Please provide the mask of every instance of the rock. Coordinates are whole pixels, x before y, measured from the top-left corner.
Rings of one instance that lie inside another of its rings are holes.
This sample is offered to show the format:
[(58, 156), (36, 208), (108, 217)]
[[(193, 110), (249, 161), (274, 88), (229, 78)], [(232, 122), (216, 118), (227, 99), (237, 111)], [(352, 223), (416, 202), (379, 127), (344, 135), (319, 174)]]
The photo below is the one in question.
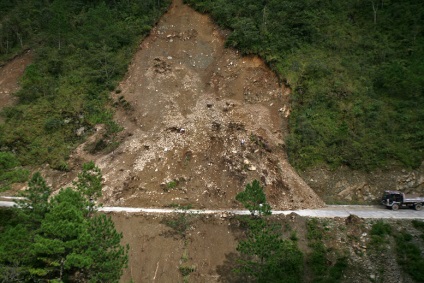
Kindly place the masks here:
[(221, 127), (221, 124), (218, 122), (214, 121), (213, 123), (212, 121), (212, 128), (214, 131), (218, 131)]
[(213, 104), (211, 103), (207, 103), (207, 107), (210, 108), (214, 107), (213, 106)]
[(345, 223), (347, 225), (355, 225), (360, 223), (362, 219), (357, 216), (352, 214), (350, 215), (346, 218)]
[(246, 165), (249, 165), (250, 163), (251, 162), (247, 159), (244, 159), (243, 163)]
[(76, 130), (76, 135), (78, 136), (82, 136), (83, 135), (85, 131), (85, 127), (80, 127), (80, 128)]
[(248, 167), (248, 170), (251, 171), (256, 171), (256, 167), (253, 165), (252, 165)]

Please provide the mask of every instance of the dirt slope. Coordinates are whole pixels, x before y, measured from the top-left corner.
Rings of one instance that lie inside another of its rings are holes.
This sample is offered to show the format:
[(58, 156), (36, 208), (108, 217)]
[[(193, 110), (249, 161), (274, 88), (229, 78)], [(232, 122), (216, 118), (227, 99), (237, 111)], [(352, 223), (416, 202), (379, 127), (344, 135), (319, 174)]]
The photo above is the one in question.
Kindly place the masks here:
[(197, 208), (228, 208), (237, 206), (234, 200), (236, 193), (243, 189), (247, 182), (258, 179), (265, 183), (268, 198), (275, 209), (313, 208), (323, 204), (321, 200), (297, 174), (288, 163), (284, 147), (284, 138), (287, 133), (287, 117), (290, 111), (288, 104), (289, 91), (280, 86), (276, 77), (258, 57), (242, 57), (235, 51), (224, 48), (224, 34), (212, 22), (208, 16), (197, 13), (179, 0), (175, 0), (169, 10), (162, 18), (149, 37), (143, 41), (118, 92), (113, 94), (116, 101), (127, 101), (130, 106), (117, 111), (116, 119), (124, 128), (122, 144), (112, 154), (92, 156), (82, 150), (83, 144), (72, 157), (78, 159), (95, 159), (105, 177), (104, 203), (108, 205), (139, 206), (165, 206), (173, 204), (190, 204)]
[(0, 66), (0, 111), (3, 107), (12, 105), (16, 99), (11, 95), (15, 92), (20, 88), (18, 83), (19, 79), (23, 74), (26, 67), (28, 65), (32, 62), (32, 54), (29, 50), (23, 54), (15, 58), (7, 63), (3, 66)]

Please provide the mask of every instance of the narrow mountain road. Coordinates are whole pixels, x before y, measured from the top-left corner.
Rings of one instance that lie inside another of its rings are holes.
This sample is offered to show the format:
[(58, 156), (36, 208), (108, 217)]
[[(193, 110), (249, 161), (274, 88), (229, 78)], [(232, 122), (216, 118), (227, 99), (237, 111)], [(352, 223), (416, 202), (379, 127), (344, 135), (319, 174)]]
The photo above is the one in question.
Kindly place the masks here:
[[(424, 211), (418, 211), (410, 209), (403, 209), (396, 211), (389, 210), (379, 206), (355, 205), (329, 205), (322, 208), (314, 209), (292, 210), (275, 210), (271, 212), (274, 214), (282, 214), (286, 215), (294, 213), (300, 216), (322, 218), (348, 217), (350, 215), (355, 215), (361, 218), (378, 219), (424, 219)], [(160, 214), (182, 213), (203, 214), (241, 215), (248, 215), (251, 213), (247, 210), (221, 209), (209, 210), (211, 209), (195, 209), (181, 210), (169, 208), (150, 208), (128, 207), (101, 207), (98, 211), (105, 212), (114, 212)], [(12, 201), (0, 201), (0, 207), (12, 207), (16, 204)]]

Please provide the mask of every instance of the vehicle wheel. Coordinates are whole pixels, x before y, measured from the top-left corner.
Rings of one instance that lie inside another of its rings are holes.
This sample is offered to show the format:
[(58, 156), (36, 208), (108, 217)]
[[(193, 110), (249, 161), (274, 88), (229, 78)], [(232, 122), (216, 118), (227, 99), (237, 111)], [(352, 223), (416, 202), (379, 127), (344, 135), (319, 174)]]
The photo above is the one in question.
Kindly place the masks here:
[(392, 206), (392, 210), (396, 210), (395, 211), (399, 209), (399, 205), (397, 204), (393, 204)]
[(422, 204), (415, 204), (415, 210), (420, 211), (422, 208)]

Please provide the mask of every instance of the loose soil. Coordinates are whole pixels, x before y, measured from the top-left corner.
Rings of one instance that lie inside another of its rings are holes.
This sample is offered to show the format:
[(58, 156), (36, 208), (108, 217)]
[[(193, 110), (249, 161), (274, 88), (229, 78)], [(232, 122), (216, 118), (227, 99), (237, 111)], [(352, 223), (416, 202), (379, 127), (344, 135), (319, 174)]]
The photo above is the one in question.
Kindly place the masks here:
[[(129, 264), (122, 277), (121, 282), (157, 282), (192, 282), (201, 283), (224, 282), (231, 283), (252, 282), (235, 273), (240, 257), (236, 249), (238, 242), (245, 238), (245, 230), (239, 217), (235, 217), (227, 214), (206, 216), (185, 214), (184, 219), (186, 225), (181, 229), (171, 227), (170, 223), (183, 222), (179, 215), (130, 215), (112, 213), (111, 215), (118, 231), (123, 231), (123, 243), (130, 245)], [(414, 282), (399, 266), (397, 262), (394, 240), (390, 238), (380, 247), (373, 242), (373, 238), (370, 234), (372, 226), (378, 220), (368, 220), (352, 216), (347, 218), (317, 219), (318, 228), (323, 234), (322, 243), (326, 246), (328, 266), (333, 266), (339, 257), (347, 257), (348, 267), (344, 273), (342, 282), (386, 282), (390, 283), (407, 282)], [(308, 261), (312, 252), (307, 234), (307, 222), (311, 220), (292, 213), (286, 216), (280, 215), (271, 216), (270, 220), (282, 228), (283, 237), (287, 240), (295, 235), (297, 243), (304, 255), (305, 265), (305, 282), (311, 282), (311, 272)], [(411, 222), (402, 220), (385, 220), (394, 230), (407, 231), (412, 235), (414, 243), (419, 245), (424, 252), (423, 247), (419, 239), (420, 232), (412, 227)], [(193, 271), (184, 279), (180, 270), (185, 267)]]
[[(215, 26), (209, 17), (195, 12), (179, 0), (175, 1), (148, 37), (141, 43), (125, 78), (112, 96), (117, 105), (116, 120), (125, 129), (119, 134), (120, 144), (112, 153), (89, 154), (87, 147), (103, 139), (104, 129), (100, 124), (96, 132), (72, 154), (69, 165), (74, 170), (69, 173), (53, 171), (45, 167), (43, 171), (49, 184), (56, 188), (69, 184), (79, 170), (82, 162), (94, 160), (104, 174), (104, 205), (163, 207), (173, 205), (190, 205), (196, 208), (241, 208), (234, 200), (236, 194), (244, 188), (245, 184), (255, 179), (261, 180), (273, 209), (315, 208), (324, 204), (288, 163), (284, 141), (288, 132), (287, 120), (290, 113), (289, 100), (290, 90), (280, 85), (277, 78), (259, 57), (243, 57), (234, 50), (224, 48), (226, 32)], [(238, 278), (231, 270), (236, 267), (237, 243), (245, 234), (237, 219), (228, 215), (200, 216), (186, 215), (187, 224), (183, 230), (172, 228), (170, 224), (183, 220), (177, 216), (111, 214), (117, 230), (123, 233), (123, 242), (130, 245), (130, 262), (120, 282), (184, 282), (180, 267), (192, 268), (187, 282), (248, 282), (243, 278)], [(372, 222), (352, 217), (345, 219), (324, 220), (329, 232), (326, 247), (336, 253), (345, 251), (351, 265), (345, 278), (346, 282), (386, 282), (411, 282), (401, 272), (390, 252), (377, 255), (366, 247)], [(32, 58), (29, 52), (0, 68), (0, 108), (14, 103), (11, 94), (18, 89), (17, 81)], [(295, 215), (272, 217), (285, 228), (287, 238), (296, 230), (300, 248), (307, 254), (309, 250), (306, 235), (306, 219)], [(315, 172), (303, 172), (303, 177), (312, 185), (319, 181), (321, 185), (316, 187), (322, 196), (326, 197), (325, 180), (332, 179), (326, 175), (322, 178)], [(382, 277), (381, 268), (386, 268), (389, 276)], [(413, 179), (422, 184), (420, 176)]]
[[(234, 208), (239, 206), (234, 197), (249, 182), (255, 179), (261, 180), (265, 187), (268, 199), (274, 209), (312, 208), (322, 206), (323, 202), (298, 175), (288, 162), (283, 138), (287, 135), (287, 118), (290, 112), (288, 100), (290, 91), (279, 84), (277, 77), (259, 57), (242, 57), (237, 51), (224, 48), (225, 33), (216, 26), (207, 15), (200, 14), (183, 4), (181, 0), (176, 0), (151, 33), (141, 44), (135, 56), (125, 79), (113, 95), (117, 105), (116, 120), (123, 128), (120, 146), (109, 154), (90, 155), (84, 149), (86, 145), (79, 147), (73, 156), (75, 160), (95, 160), (104, 175), (103, 203), (107, 205), (158, 207), (173, 205), (191, 205), (196, 208)], [(95, 140), (102, 139), (100, 128)]]
[(0, 66), (0, 112), (4, 107), (13, 105), (16, 99), (12, 94), (19, 90), (19, 83), (18, 85), (19, 78), (21, 78), (24, 72), (26, 67), (32, 62), (32, 55), (31, 51), (26, 51), (25, 53), (19, 56), (8, 62), (4, 66)]

